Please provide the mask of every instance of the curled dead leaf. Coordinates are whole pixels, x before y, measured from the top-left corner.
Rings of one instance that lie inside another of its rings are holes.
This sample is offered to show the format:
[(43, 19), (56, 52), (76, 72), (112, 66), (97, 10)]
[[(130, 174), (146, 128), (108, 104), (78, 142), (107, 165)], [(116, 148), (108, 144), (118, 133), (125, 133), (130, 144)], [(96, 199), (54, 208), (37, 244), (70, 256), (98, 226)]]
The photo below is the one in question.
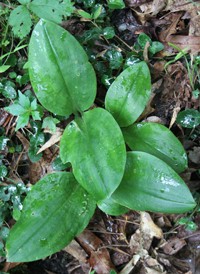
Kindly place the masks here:
[(54, 133), (53, 134), (49, 140), (41, 147), (37, 153), (38, 154), (42, 152), (53, 145), (60, 141), (63, 131), (62, 129), (58, 128), (56, 128), (56, 132)]

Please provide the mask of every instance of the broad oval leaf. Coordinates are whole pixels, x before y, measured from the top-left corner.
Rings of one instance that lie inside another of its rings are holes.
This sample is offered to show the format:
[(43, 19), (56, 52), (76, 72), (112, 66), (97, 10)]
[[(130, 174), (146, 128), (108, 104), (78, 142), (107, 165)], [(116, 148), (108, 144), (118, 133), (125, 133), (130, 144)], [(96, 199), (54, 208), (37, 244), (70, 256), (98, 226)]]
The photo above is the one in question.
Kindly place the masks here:
[(105, 102), (106, 108), (114, 117), (121, 127), (129, 126), (130, 125), (137, 120), (137, 119), (143, 111), (150, 97), (151, 91), (151, 84), (150, 73), (148, 67), (145, 62), (140, 62), (133, 65), (124, 70), (116, 79), (109, 88), (107, 93)]
[(111, 215), (116, 216), (122, 215), (128, 212), (129, 210), (129, 209), (115, 202), (112, 197), (110, 197), (98, 203), (98, 206), (101, 210), (107, 214)]
[(166, 163), (152, 155), (142, 152), (128, 152), (125, 173), (121, 183), (117, 190), (113, 193), (112, 197), (117, 203), (134, 210), (168, 213), (182, 213), (193, 209), (196, 204), (187, 186), (178, 174), (170, 167)]
[(77, 118), (67, 126), (62, 137), (60, 145), (60, 153), (61, 159), (64, 163), (68, 162), (72, 162), (73, 171), (74, 175), (77, 180), (97, 201), (102, 200), (110, 196), (118, 186), (123, 176), (126, 159), (126, 154), (125, 145), (122, 133), (118, 125), (110, 113), (105, 110), (97, 107), (96, 109), (90, 110), (84, 113), (82, 118)]
[(84, 50), (75, 38), (68, 32), (59, 26), (51, 22), (40, 20), (34, 29), (30, 40), (29, 49), (29, 71), (31, 83), (38, 99), (46, 109), (56, 114), (64, 116), (83, 111), (89, 108), (92, 104), (95, 98), (96, 92), (96, 77), (92, 65), (88, 62), (88, 58)]
[(66, 246), (78, 234), (86, 227), (95, 210), (95, 202), (91, 197), (76, 181), (72, 173), (62, 172), (48, 174), (34, 186), (28, 194), (25, 200), (23, 210), (19, 220), (11, 230), (6, 244), (7, 256), (7, 260), (10, 262), (25, 262), (37, 260), (53, 254)]
[(122, 129), (123, 134), (126, 142), (130, 148), (134, 151), (141, 151), (146, 152), (155, 156), (166, 162), (169, 165), (177, 172), (179, 173), (183, 171), (187, 168), (187, 155), (182, 145), (176, 136), (166, 127), (162, 125), (155, 123), (139, 123)]

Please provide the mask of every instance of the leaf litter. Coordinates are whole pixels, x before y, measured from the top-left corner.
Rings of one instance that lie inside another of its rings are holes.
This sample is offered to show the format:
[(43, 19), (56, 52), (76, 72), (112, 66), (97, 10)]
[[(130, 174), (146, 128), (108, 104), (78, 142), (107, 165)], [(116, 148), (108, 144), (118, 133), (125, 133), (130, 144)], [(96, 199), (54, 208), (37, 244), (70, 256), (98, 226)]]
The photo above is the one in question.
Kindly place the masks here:
[[(38, 264), (40, 273), (88, 273), (92, 268), (98, 273), (109, 273), (112, 269), (121, 274), (136, 273), (189, 273), (200, 273), (200, 268), (200, 229), (200, 215), (196, 213), (193, 219), (197, 227), (194, 231), (186, 229), (185, 225), (179, 224), (178, 220), (185, 215), (150, 214), (146, 212), (137, 213), (133, 211), (118, 217), (108, 216), (97, 210), (87, 229), (62, 251), (45, 260), (25, 265), (26, 273), (38, 273)], [(153, 115), (170, 127), (174, 126), (178, 114), (181, 110), (193, 108), (198, 109), (200, 100), (193, 95), (192, 83), (188, 75), (188, 71), (182, 59), (176, 60), (165, 67), (166, 63), (158, 60), (165, 56), (173, 58), (180, 52), (176, 49), (184, 50), (193, 58), (200, 50), (200, 2), (183, 0), (175, 1), (139, 0), (125, 0), (127, 9), (115, 13), (113, 24), (120, 39), (131, 46), (141, 32), (155, 35), (159, 41), (165, 45), (165, 49), (157, 55), (158, 59), (151, 65), (153, 82), (156, 91), (151, 103), (149, 114)], [(31, 162), (27, 154), (30, 143), (23, 132), (18, 131), (16, 135), (23, 149), (18, 158), (15, 154), (9, 161), (11, 169), (10, 174), (14, 181), (20, 179), (25, 180), (29, 179), (29, 183), (33, 184), (46, 174), (52, 172), (51, 163), (59, 154), (55, 143), (59, 142), (62, 129), (58, 129), (46, 143), (42, 145), (38, 152), (43, 152), (42, 158), (36, 163)], [(185, 137), (186, 133), (183, 128), (175, 126), (173, 130), (182, 138), (189, 155), (190, 168), (183, 176), (187, 177), (188, 185), (199, 191), (200, 148), (199, 137), (194, 136), (190, 140)], [(6, 112), (1, 109), (0, 123), (7, 133), (13, 134), (13, 118)], [(7, 272), (17, 265), (5, 263), (2, 271)], [(81, 24), (84, 33), (84, 25), (81, 21), (75, 24)], [(27, 160), (26, 168), (21, 168)], [(172, 43), (176, 47), (171, 47), (168, 43)], [(61, 268), (57, 266), (59, 261)], [(192, 219), (190, 215), (188, 222)]]

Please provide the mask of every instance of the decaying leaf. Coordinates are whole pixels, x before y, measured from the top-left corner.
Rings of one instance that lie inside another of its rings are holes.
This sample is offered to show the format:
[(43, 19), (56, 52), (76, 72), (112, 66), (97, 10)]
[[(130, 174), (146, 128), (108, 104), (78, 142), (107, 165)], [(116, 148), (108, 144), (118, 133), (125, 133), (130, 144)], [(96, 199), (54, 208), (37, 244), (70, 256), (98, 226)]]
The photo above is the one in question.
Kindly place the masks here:
[(176, 45), (182, 49), (185, 49), (186, 47), (194, 54), (200, 51), (200, 37), (192, 36), (176, 35), (172, 35), (174, 36), (170, 36), (168, 40), (165, 42), (170, 42)]
[(101, 274), (110, 273), (108, 272), (112, 269), (114, 270), (115, 268), (111, 261), (109, 253), (107, 249), (103, 247), (103, 243), (101, 239), (99, 238), (93, 233), (88, 230), (85, 230), (84, 232), (80, 234), (77, 238), (77, 240), (79, 243), (84, 249), (89, 256), (89, 257), (88, 261), (90, 265), (96, 272), (96, 273)]
[(193, 150), (190, 150), (189, 153), (189, 158), (192, 162), (196, 164), (200, 164), (200, 147), (195, 147), (197, 146), (193, 147)]
[(120, 273), (121, 274), (125, 274), (132, 273), (133, 269), (142, 261), (143, 269), (140, 273), (166, 273), (163, 269), (163, 268), (158, 261), (153, 258), (149, 255), (149, 251), (154, 237), (158, 239), (162, 239), (163, 237), (163, 233), (161, 229), (154, 223), (149, 213), (145, 212), (141, 212), (140, 215), (140, 227), (136, 231), (131, 237), (130, 244), (129, 244), (133, 253), (135, 254), (131, 260), (124, 268)]
[(151, 11), (149, 11), (153, 14), (151, 15), (155, 15), (158, 14), (161, 10), (165, 8), (167, 4), (167, 0), (162, 1), (156, 0), (154, 0), (151, 7)]
[(79, 264), (80, 264), (82, 269), (84, 269), (84, 272), (88, 272), (88, 274), (90, 270), (90, 266), (87, 260), (88, 259), (88, 255), (85, 251), (76, 240), (72, 240), (70, 244), (63, 249), (65, 251), (71, 255), (77, 260), (78, 260)]
[(2, 126), (6, 123), (7, 124), (6, 122), (8, 119), (10, 115), (8, 112), (2, 109), (0, 109), (0, 126)]
[(184, 239), (180, 239), (176, 237), (175, 238), (171, 238), (171, 239), (167, 241), (167, 243), (162, 246), (162, 248), (165, 254), (171, 255), (175, 254), (180, 250), (186, 245), (186, 241)]
[(158, 239), (160, 239), (163, 237), (163, 233), (161, 229), (154, 223), (149, 213), (145, 212), (141, 212), (141, 234), (142, 238), (143, 246), (144, 249), (149, 250), (150, 247), (153, 239), (154, 237)]
[(22, 133), (19, 132), (21, 131), (17, 131), (16, 135), (21, 142), (23, 146), (25, 151), (28, 151), (30, 143)]
[(173, 112), (169, 127), (170, 129), (176, 121), (177, 116), (181, 109), (180, 107), (180, 103), (178, 100), (175, 107), (173, 110)]
[(50, 147), (60, 141), (63, 131), (62, 129), (58, 128), (56, 128), (56, 131), (46, 143), (41, 147), (37, 153), (38, 154)]
[(136, 266), (140, 259), (140, 255), (134, 255), (133, 257), (129, 262), (122, 270), (120, 273), (121, 274), (127, 274), (132, 272), (135, 266)]

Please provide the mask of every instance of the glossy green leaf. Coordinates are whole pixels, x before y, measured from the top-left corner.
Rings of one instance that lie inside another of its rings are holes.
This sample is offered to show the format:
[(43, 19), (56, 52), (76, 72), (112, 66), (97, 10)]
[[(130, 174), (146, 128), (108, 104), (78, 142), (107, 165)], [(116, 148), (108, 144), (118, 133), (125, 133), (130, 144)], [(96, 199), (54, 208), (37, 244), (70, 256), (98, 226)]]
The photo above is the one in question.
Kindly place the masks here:
[(196, 204), (187, 186), (178, 174), (170, 167), (166, 163), (152, 155), (142, 152), (128, 152), (125, 173), (121, 183), (117, 190), (113, 193), (112, 197), (117, 203), (134, 210), (170, 213), (182, 213), (193, 209)]
[(105, 27), (103, 30), (103, 36), (107, 39), (112, 39), (115, 35), (115, 31), (113, 27)]
[(83, 10), (79, 9), (78, 8), (77, 13), (82, 17), (88, 19), (92, 19), (92, 18), (91, 14), (88, 13)]
[(126, 156), (125, 145), (122, 133), (118, 125), (110, 113), (105, 110), (100, 108), (96, 108), (83, 114), (82, 118), (77, 118), (67, 126), (62, 137), (60, 145), (60, 155), (63, 162), (72, 162), (73, 172), (76, 179), (97, 201), (102, 200), (111, 195), (119, 185), (123, 175), (125, 166)]
[(9, 99), (15, 99), (17, 95), (17, 93), (15, 89), (10, 85), (5, 85), (4, 90), (2, 92), (3, 96)]
[(151, 46), (150, 46), (148, 50), (149, 50), (149, 52), (153, 55), (157, 53), (158, 52), (162, 51), (164, 49), (164, 45), (161, 43), (157, 41), (153, 41)]
[(129, 147), (134, 151), (141, 151), (146, 152), (155, 156), (166, 162), (169, 165), (177, 172), (179, 173), (183, 171), (187, 168), (187, 155), (181, 143), (171, 131), (166, 127), (162, 125), (155, 123), (139, 123), (122, 129), (125, 140)]
[(112, 50), (107, 50), (104, 56), (108, 61), (109, 63), (109, 65), (111, 69), (119, 69), (123, 62), (123, 56), (121, 52), (117, 50), (111, 49)]
[(108, 0), (108, 7), (111, 9), (121, 9), (125, 8), (125, 5), (123, 0)]
[(139, 116), (143, 111), (149, 99), (151, 92), (151, 86), (150, 73), (148, 67), (144, 61), (139, 63), (135, 63), (133, 66), (129, 67), (122, 72), (111, 85), (107, 93), (105, 102), (106, 108), (114, 117), (121, 127), (129, 126), (136, 121)]
[(19, 220), (11, 230), (8, 238), (6, 247), (7, 251), (7, 260), (10, 262), (22, 262), (38, 260), (54, 253), (65, 247), (70, 241), (86, 227), (95, 210), (95, 203), (90, 196), (76, 181), (72, 173), (59, 172), (47, 175), (36, 184), (31, 190), (25, 200), (23, 210)]
[(112, 198), (112, 197), (109, 198), (104, 200), (98, 203), (98, 207), (104, 212), (107, 214), (111, 215), (116, 216), (122, 215), (128, 212), (129, 210), (129, 209), (115, 202)]
[(6, 71), (10, 68), (10, 65), (3, 65), (1, 66), (0, 67), (0, 73), (4, 73)]
[(182, 127), (189, 128), (193, 128), (199, 125), (200, 123), (200, 112), (198, 110), (192, 109), (188, 109), (183, 111), (182, 111), (178, 114), (176, 122), (177, 121)]
[(96, 92), (96, 80), (94, 71), (91, 64), (88, 62), (88, 58), (84, 50), (73, 36), (68, 32), (59, 26), (53, 23), (41, 20), (36, 26), (32, 34), (29, 46), (29, 70), (31, 82), (36, 95), (43, 106), (50, 111), (56, 114), (65, 116), (74, 113), (88, 109), (92, 104), (95, 98)]
[(5, 177), (6, 177), (6, 176), (8, 172), (7, 167), (5, 165), (1, 164), (0, 167), (0, 177), (1, 179)]
[(152, 41), (150, 37), (144, 33), (140, 33), (142, 34), (139, 34), (137, 41), (141, 48), (144, 49), (147, 43), (149, 42), (149, 45), (153, 44), (152, 43)]
[(102, 12), (103, 6), (99, 4), (98, 6), (97, 4), (95, 8), (94, 6), (94, 9), (92, 13), (92, 19), (96, 20), (101, 14)]

